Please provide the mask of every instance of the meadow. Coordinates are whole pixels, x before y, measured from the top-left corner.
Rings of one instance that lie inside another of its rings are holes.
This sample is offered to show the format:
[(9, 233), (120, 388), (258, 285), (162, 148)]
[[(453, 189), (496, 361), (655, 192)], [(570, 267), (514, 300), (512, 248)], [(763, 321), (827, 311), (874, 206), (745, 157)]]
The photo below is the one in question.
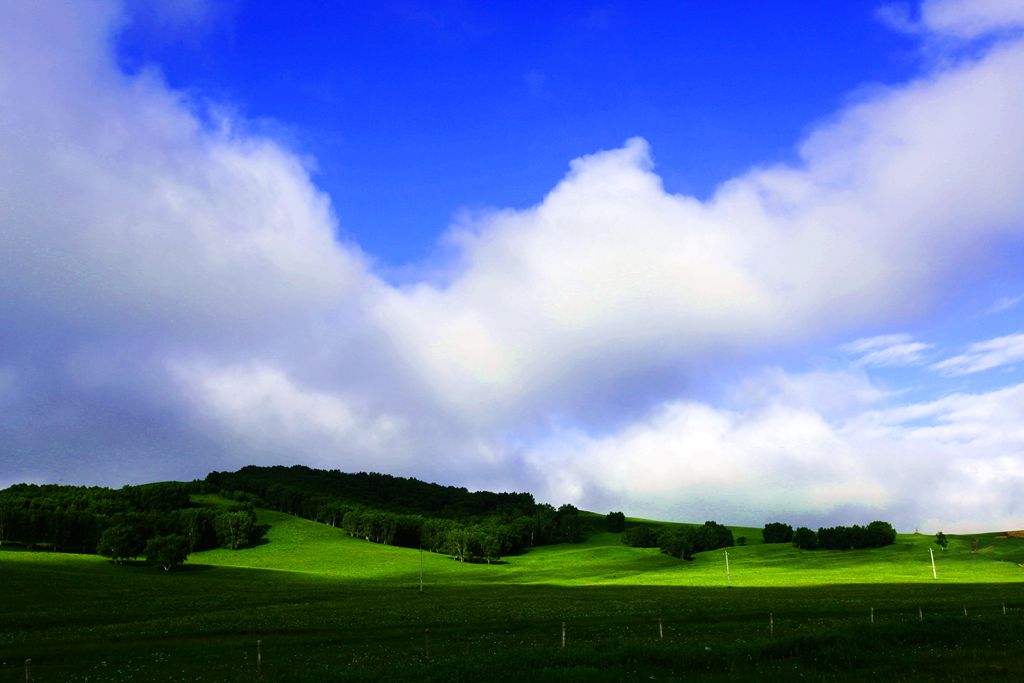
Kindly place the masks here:
[[(758, 529), (732, 528), (749, 543), (729, 550), (729, 588), (723, 550), (699, 554), (692, 563), (620, 544), (618, 534), (595, 534), (582, 544), (541, 547), (492, 565), (460, 563), (444, 556), (365, 542), (335, 528), (265, 510), (260, 520), (271, 525), (266, 544), (243, 550), (213, 550), (194, 554), (179, 572), (141, 566), (116, 566), (97, 556), (0, 550), (0, 680), (24, 681), (27, 658), (34, 681), (100, 681), (529, 680), (670, 680), (687, 677), (722, 681), (749, 674), (765, 680), (861, 680), (867, 676), (927, 680), (1021, 680), (1024, 670), (1019, 644), (1024, 632), (1024, 540), (992, 534), (951, 538), (949, 550), (941, 551), (931, 536), (901, 535), (893, 547), (860, 551), (799, 551), (788, 545), (762, 545)], [(933, 579), (928, 549), (934, 548), (938, 578)], [(422, 557), (424, 590), (418, 590)]]

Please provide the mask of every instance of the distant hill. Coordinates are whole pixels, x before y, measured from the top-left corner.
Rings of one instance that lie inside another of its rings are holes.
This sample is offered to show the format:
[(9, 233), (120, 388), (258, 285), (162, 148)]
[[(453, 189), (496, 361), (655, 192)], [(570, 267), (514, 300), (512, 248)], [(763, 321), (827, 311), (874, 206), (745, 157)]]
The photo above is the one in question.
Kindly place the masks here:
[(547, 504), (537, 504), (530, 493), (469, 492), (466, 488), (447, 486), (379, 473), (347, 473), (296, 465), (267, 467), (247, 466), (236, 472), (212, 472), (205, 480), (206, 487), (225, 496), (345, 529), (352, 536), (384, 544), (421, 548), (451, 555), (461, 560), (493, 562), (503, 556), (525, 553), (535, 546), (566, 542), (579, 543), (603, 518), (585, 515), (572, 505), (563, 505), (557, 509)]
[(336, 470), (321, 470), (300, 465), (263, 467), (247, 466), (235, 472), (213, 472), (207, 476), (206, 482), (221, 491), (241, 491), (257, 496), (269, 507), (315, 520), (322, 507), (331, 505), (358, 506), (402, 514), (416, 514), (460, 521), (492, 516), (512, 517), (533, 514), (537, 505), (530, 493), (497, 493), (486, 491), (471, 492), (464, 488), (424, 482), (413, 478), (397, 477), (380, 473), (347, 473)]

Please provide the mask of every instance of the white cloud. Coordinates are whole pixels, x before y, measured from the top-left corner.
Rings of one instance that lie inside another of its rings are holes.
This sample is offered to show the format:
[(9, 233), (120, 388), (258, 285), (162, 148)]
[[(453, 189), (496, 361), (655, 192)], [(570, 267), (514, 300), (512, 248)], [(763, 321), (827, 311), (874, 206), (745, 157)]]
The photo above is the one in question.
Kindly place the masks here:
[(985, 312), (985, 313), (990, 315), (1000, 313), (1011, 309), (1017, 306), (1024, 298), (1024, 296), (1016, 296), (1012, 297), (1008, 296), (1004, 296), (993, 303)]
[[(484, 216), (454, 232), (463, 260), (444, 285), (423, 283), (389, 295), (382, 318), (417, 369), (455, 410), (468, 411), (562, 399), (565, 388), (601, 378), (607, 366), (650, 370), (773, 345), (786, 345), (823, 329), (841, 329), (857, 322), (885, 320), (930, 304), (941, 281), (982, 256), (984, 244), (997, 235), (1017, 234), (1024, 218), (1020, 192), (1024, 187), (1024, 130), (1015, 113), (1024, 109), (1024, 47), (1015, 45), (855, 105), (807, 139), (799, 166), (758, 169), (723, 185), (708, 203), (665, 192), (653, 170), (649, 149), (642, 141), (575, 161), (570, 174), (541, 204), (527, 211), (506, 211)], [(917, 362), (926, 346), (896, 348), (871, 362)]]
[(964, 353), (931, 365), (932, 369), (948, 375), (967, 375), (1013, 364), (1024, 360), (1024, 333), (1017, 333), (969, 345)]
[(899, 346), (912, 342), (913, 337), (905, 333), (881, 335), (858, 339), (854, 341), (846, 343), (840, 346), (839, 350), (849, 354), (855, 354), (860, 355), (895, 346)]
[[(768, 370), (736, 390), (746, 401), (735, 411), (694, 400), (701, 371), (894, 321), (926, 309), (979, 276), (987, 255), (1024, 231), (1024, 44), (1013, 41), (856, 101), (808, 135), (794, 164), (759, 167), (724, 183), (707, 202), (665, 191), (643, 139), (572, 161), (569, 174), (535, 208), (477, 213), (449, 231), (458, 263), (439, 278), (392, 287), (376, 276), (356, 247), (339, 244), (332, 207), (297, 156), (273, 140), (253, 136), (222, 115), (212, 124), (202, 105), (171, 89), (152, 70), (129, 76), (116, 65), (110, 36), (123, 19), (114, 4), (39, 2), (0, 5), (0, 272), (0, 327), (6, 331), (0, 362), (18, 380), (0, 428), (0, 470), (49, 477), (192, 477), (226, 462), (299, 460), (345, 468), (379, 466), (453, 481), (530, 482), (563, 500), (575, 491), (583, 502), (615, 494), (640, 507), (651, 496), (669, 506), (690, 495), (706, 504), (809, 514), (853, 503), (874, 509), (912, 500), (936, 452), (943, 458), (932, 481), (973, 520), (984, 515), (944, 478), (954, 465), (1015, 477), (1013, 443), (973, 440), (967, 455), (947, 446), (957, 428), (1002, 428), (1005, 423), (952, 411), (944, 430), (922, 431), (866, 409), (886, 398), (860, 371), (796, 377)], [(863, 348), (866, 364), (918, 361), (927, 347), (906, 337)], [(908, 407), (935, 416), (938, 407)]]
[(921, 23), (925, 29), (940, 34), (950, 35), (958, 38), (971, 39), (990, 33), (1024, 28), (1024, 3), (1019, 0), (925, 0), (921, 6)]
[(891, 392), (875, 385), (862, 370), (816, 371), (794, 374), (777, 367), (767, 368), (740, 382), (732, 396), (733, 401), (746, 408), (775, 404), (815, 411), (828, 416), (837, 416), (860, 411), (891, 396)]
[(628, 501), (637, 514), (694, 520), (711, 510), (728, 510), (737, 522), (763, 524), (766, 515), (809, 520), (818, 524), (823, 518), (865, 522), (865, 515), (883, 515), (907, 531), (927, 521), (926, 530), (959, 531), (1019, 527), (1024, 504), (1015, 493), (1024, 482), (1024, 384), (986, 393), (954, 395), (935, 401), (886, 409), (868, 408), (833, 420), (809, 407), (787, 404), (777, 399), (736, 412), (693, 402), (672, 402), (659, 407), (644, 419), (598, 439), (570, 432), (537, 446), (531, 457), (536, 467), (553, 468), (551, 494), (574, 491), (578, 501), (600, 511)]
[[(8, 104), (0, 110), (4, 162), (0, 167), (0, 221), (4, 228), (0, 289), (14, 293), (39, 316), (84, 320), (89, 326), (122, 325), (128, 319), (144, 325), (234, 325), (340, 303), (363, 285), (360, 258), (337, 247), (329, 200), (315, 188), (296, 157), (269, 140), (234, 135), (231, 130), (203, 127), (193, 110), (195, 104), (168, 89), (154, 72), (130, 79), (121, 74), (108, 50), (103, 20), (115, 21), (107, 4), (15, 4), (5, 7), (5, 35), (0, 44), (0, 98)], [(42, 43), (62, 46), (54, 50), (39, 49)]]
[(839, 350), (852, 355), (860, 355), (856, 365), (872, 367), (883, 367), (916, 365), (923, 362), (925, 352), (932, 349), (934, 345), (913, 341), (909, 335), (903, 334), (891, 334), (859, 339), (840, 346)]
[(971, 40), (994, 34), (1011, 33), (1024, 27), (1024, 3), (1019, 0), (924, 0), (920, 3), (919, 16), (915, 17), (911, 2), (898, 2), (882, 6), (878, 12), (879, 18), (890, 27), (898, 31), (922, 35), (930, 39), (939, 38), (961, 40)]
[(369, 469), (405, 469), (409, 464), (405, 459), (416, 452), (409, 440), (408, 426), (401, 417), (359, 409), (357, 400), (329, 392), (301, 387), (279, 370), (267, 366), (239, 367), (220, 369), (192, 365), (173, 368), (187, 394), (196, 398), (195, 420), (209, 422), (217, 428), (227, 430), (229, 438), (244, 444), (250, 452), (270, 451), (272, 460), (283, 451), (302, 444), (306, 450), (304, 458), (311, 458), (327, 466), (342, 453), (352, 454)]
[(690, 402), (672, 402), (657, 409), (649, 418), (603, 438), (574, 437), (562, 443), (544, 444), (532, 455), (534, 467), (555, 469), (553, 479), (562, 488), (578, 490), (580, 503), (607, 497), (629, 500), (634, 507), (679, 519), (691, 519), (702, 514), (709, 502), (723, 507), (795, 513), (832, 511), (838, 506), (858, 503), (879, 507), (889, 501), (885, 489), (851, 454), (822, 417), (813, 411), (776, 405), (739, 413)]

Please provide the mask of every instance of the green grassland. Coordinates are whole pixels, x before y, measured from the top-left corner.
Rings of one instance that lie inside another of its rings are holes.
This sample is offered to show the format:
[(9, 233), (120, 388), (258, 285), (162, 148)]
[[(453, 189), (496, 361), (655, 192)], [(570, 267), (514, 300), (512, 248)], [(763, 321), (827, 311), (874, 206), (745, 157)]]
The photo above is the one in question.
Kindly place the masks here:
[[(670, 680), (686, 677), (726, 681), (742, 674), (764, 680), (862, 680), (867, 677), (931, 680), (1022, 680), (1024, 668), (1019, 646), (1024, 630), (1024, 540), (992, 534), (952, 538), (948, 551), (941, 551), (930, 536), (900, 535), (894, 547), (859, 551), (799, 551), (787, 545), (762, 545), (759, 530), (734, 528), (749, 544), (729, 549), (731, 588), (727, 588), (723, 550), (699, 554), (692, 563), (621, 544), (618, 534), (595, 534), (582, 544), (541, 547), (492, 565), (460, 563), (447, 557), (353, 539), (341, 530), (275, 512), (260, 511), (260, 521), (272, 525), (266, 543), (246, 550), (214, 550), (194, 554), (182, 570), (168, 573), (142, 566), (116, 566), (97, 556), (0, 551), (0, 680), (24, 681), (24, 659), (32, 658), (35, 681), (87, 681), (257, 680), (256, 643), (261, 640), (261, 673), (263, 680)], [(928, 548), (934, 549), (939, 579), (932, 579)], [(421, 556), (426, 589), (418, 591)], [(561, 646), (562, 622), (566, 625), (566, 647)]]
[[(729, 549), (730, 580), (733, 587), (809, 586), (833, 584), (956, 583), (1024, 582), (1024, 539), (1002, 538), (995, 534), (951, 538), (948, 550), (942, 551), (931, 536), (902, 534), (894, 546), (866, 551), (801, 551), (788, 544), (762, 544), (759, 528), (731, 527), (735, 536), (745, 535), (749, 544)], [(458, 563), (443, 555), (422, 553), (425, 579), (429, 585), (490, 584), (539, 584), (573, 586), (623, 585), (700, 586), (726, 587), (724, 551), (700, 552), (691, 563), (662, 554), (657, 548), (631, 548), (621, 543), (619, 534), (596, 533), (580, 544), (537, 547), (527, 554), (509, 557), (493, 565)], [(420, 553), (411, 549), (379, 545), (352, 538), (342, 530), (277, 512), (261, 511), (258, 521), (271, 525), (267, 544), (241, 552), (221, 549), (194, 554), (191, 562), (220, 566), (305, 572), (338, 580), (413, 585), (418, 583)], [(933, 579), (929, 549), (934, 550), (938, 580)], [(973, 538), (981, 540), (978, 552), (971, 552)]]

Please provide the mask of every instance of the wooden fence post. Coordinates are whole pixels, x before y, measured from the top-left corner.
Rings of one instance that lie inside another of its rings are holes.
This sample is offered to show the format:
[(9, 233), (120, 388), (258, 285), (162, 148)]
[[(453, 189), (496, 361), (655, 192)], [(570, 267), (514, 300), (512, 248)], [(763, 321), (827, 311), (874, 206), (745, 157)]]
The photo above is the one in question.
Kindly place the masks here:
[(923, 622), (923, 612), (921, 607), (919, 607), (919, 622)]
[(664, 639), (663, 624), (662, 620), (663, 619), (659, 618), (659, 637), (662, 641)]
[(566, 645), (566, 622), (563, 621), (561, 624), (561, 646), (563, 650)]
[(31, 658), (25, 659), (25, 679), (26, 683), (30, 683), (33, 681), (32, 670), (32, 662)]
[(774, 637), (774, 622), (773, 613), (770, 612), (769, 619), (770, 633), (770, 637)]
[(431, 659), (430, 646), (430, 629), (425, 627), (424, 636), (424, 647), (425, 657), (428, 661)]
[(262, 641), (258, 639), (257, 642), (257, 674), (260, 679), (262, 679)]

